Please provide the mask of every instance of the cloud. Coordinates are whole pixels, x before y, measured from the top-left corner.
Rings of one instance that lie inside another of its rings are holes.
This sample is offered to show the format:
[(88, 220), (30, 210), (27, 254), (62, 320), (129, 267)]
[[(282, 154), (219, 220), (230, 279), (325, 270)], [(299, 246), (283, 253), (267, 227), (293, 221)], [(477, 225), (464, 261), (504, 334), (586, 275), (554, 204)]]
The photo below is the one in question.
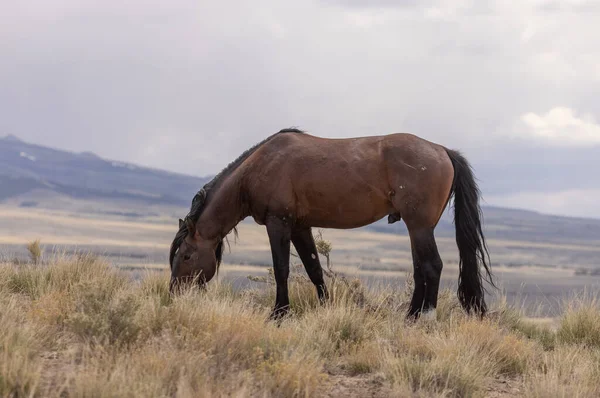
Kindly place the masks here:
[(596, 13), (600, 11), (600, 5), (597, 1), (589, 0), (533, 0), (532, 2), (537, 9), (544, 12), (555, 13), (563, 11), (579, 13)]
[(600, 145), (600, 126), (590, 114), (577, 115), (572, 109), (565, 107), (555, 107), (544, 114), (538, 114), (531, 112), (525, 114), (521, 116), (521, 120), (526, 129), (526, 133), (532, 138), (549, 144), (563, 146), (593, 146)]
[(320, 0), (324, 4), (329, 4), (343, 7), (362, 8), (393, 8), (416, 7), (420, 7), (424, 3), (430, 3), (430, 1), (410, 0)]
[[(229, 0), (219, 2), (132, 0), (123, 3), (70, 0), (30, 0), (5, 3), (2, 10), (6, 22), (0, 25), (0, 52), (7, 62), (0, 62), (0, 135), (12, 133), (28, 141), (78, 151), (93, 151), (104, 157), (202, 176), (215, 173), (253, 144), (284, 127), (296, 126), (323, 137), (346, 137), (407, 132), (464, 152), (474, 165), (486, 193), (512, 195), (529, 188), (542, 192), (578, 189), (600, 189), (600, 181), (594, 177), (600, 164), (589, 135), (600, 118), (600, 68), (600, 26), (595, 15), (579, 12), (586, 2), (471, 0), (330, 0), (298, 2)], [(567, 104), (574, 110), (559, 120), (568, 120), (569, 137), (553, 137), (561, 131), (546, 113), (558, 104)], [(513, 131), (518, 120), (520, 136), (529, 139), (508, 139), (502, 131)]]

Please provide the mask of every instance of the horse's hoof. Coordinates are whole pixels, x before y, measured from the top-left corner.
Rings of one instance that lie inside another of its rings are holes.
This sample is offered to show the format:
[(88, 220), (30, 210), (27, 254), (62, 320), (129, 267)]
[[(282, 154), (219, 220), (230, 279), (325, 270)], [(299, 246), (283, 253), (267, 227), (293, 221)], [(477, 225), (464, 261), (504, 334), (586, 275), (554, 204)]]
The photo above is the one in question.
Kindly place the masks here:
[(317, 294), (320, 306), (324, 306), (329, 302), (330, 298), (328, 290), (323, 286), (324, 287), (319, 287), (318, 294)]
[(407, 322), (414, 323), (419, 319), (420, 315), (419, 311), (414, 313), (410, 312), (406, 314), (406, 318), (405, 318)]
[(429, 322), (436, 321), (437, 319), (437, 313), (435, 308), (429, 310), (427, 310), (422, 313), (421, 318), (425, 321)]
[(289, 306), (287, 306), (283, 307), (275, 308), (272, 312), (269, 317), (269, 320), (272, 321), (280, 322), (286, 317), (289, 315)]

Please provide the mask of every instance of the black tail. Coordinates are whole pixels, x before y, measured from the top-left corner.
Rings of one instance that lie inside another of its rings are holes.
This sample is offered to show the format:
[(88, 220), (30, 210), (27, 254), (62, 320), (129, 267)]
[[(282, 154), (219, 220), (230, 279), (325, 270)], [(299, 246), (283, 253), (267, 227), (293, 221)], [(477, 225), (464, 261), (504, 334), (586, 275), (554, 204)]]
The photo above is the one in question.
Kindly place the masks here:
[(479, 204), (480, 194), (470, 163), (457, 151), (446, 150), (453, 164), (455, 175), (451, 195), (454, 195), (454, 205), (456, 236), (456, 240), (460, 255), (459, 268), (458, 297), (461, 304), (467, 312), (474, 311), (484, 315), (487, 310), (484, 294), (483, 280), (480, 265), (484, 268), (488, 282), (495, 288), (489, 262), (489, 255), (482, 229), (482, 212)]

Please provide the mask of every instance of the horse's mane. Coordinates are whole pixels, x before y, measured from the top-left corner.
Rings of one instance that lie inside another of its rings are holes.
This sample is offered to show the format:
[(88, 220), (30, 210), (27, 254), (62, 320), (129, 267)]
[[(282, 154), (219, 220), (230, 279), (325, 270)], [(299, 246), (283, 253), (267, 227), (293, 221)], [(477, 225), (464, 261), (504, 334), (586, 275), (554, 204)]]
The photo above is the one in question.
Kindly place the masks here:
[[(281, 130), (248, 149), (226, 167), (201, 189), (196, 194), (193, 198), (190, 210), (179, 229), (171, 245), (169, 258), (170, 266), (172, 267), (174, 258), (180, 246), (188, 234), (188, 229), (187, 225), (188, 221), (196, 224), (206, 206), (208, 197), (211, 192), (218, 188), (221, 182), (235, 170), (250, 156), (259, 148), (264, 144), (279, 134), (288, 133), (292, 133), (303, 134), (304, 132), (295, 128), (290, 128)], [(217, 269), (220, 266), (224, 249), (223, 240), (221, 240), (217, 246), (215, 251), (217, 262)], [(237, 229), (234, 227), (234, 232), (237, 237)]]

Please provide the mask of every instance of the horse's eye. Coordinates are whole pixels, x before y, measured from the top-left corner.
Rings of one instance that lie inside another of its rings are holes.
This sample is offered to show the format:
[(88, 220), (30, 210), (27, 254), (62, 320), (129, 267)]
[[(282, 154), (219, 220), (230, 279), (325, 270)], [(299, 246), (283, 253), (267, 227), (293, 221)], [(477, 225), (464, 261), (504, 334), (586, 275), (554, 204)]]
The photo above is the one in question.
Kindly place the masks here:
[(186, 261), (190, 260), (191, 256), (192, 255), (187, 254), (183, 256), (184, 261)]

